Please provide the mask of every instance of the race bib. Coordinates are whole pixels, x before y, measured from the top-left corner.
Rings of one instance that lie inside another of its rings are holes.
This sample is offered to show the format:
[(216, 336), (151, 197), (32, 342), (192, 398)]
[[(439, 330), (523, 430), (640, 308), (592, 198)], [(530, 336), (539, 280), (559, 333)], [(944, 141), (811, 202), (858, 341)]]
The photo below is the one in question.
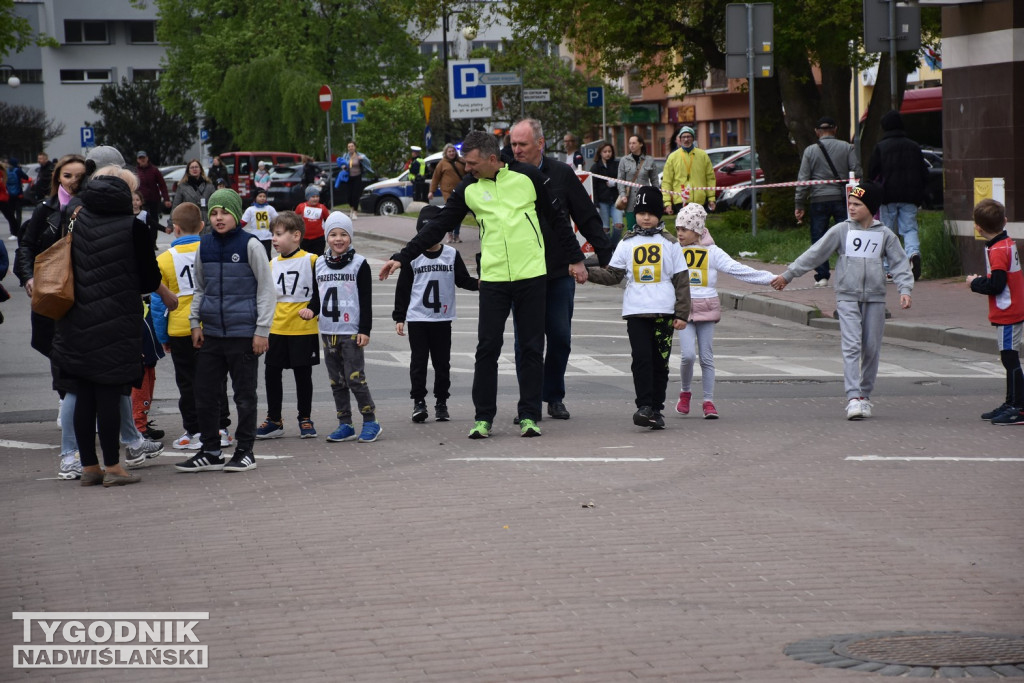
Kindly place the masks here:
[(168, 250), (171, 255), (178, 287), (178, 296), (189, 296), (193, 295), (195, 287), (195, 263), (196, 251), (192, 251), (184, 253), (179, 252), (175, 247)]
[(641, 284), (657, 283), (661, 281), (662, 255), (662, 245), (657, 243), (647, 243), (636, 246), (632, 252), (632, 261), (634, 282)]
[(707, 286), (708, 280), (708, 250), (703, 248), (687, 247), (683, 249), (684, 255), (689, 271), (689, 284), (692, 286)]
[(322, 214), (320, 207), (311, 207), (307, 206), (304, 210), (303, 217), (306, 219), (315, 221), (320, 219)]
[(879, 232), (859, 230), (849, 230), (846, 237), (845, 252), (845, 256), (853, 258), (880, 258), (882, 254), (882, 247), (883, 233)]
[(264, 209), (254, 211), (254, 221), (257, 229), (262, 230), (269, 230), (270, 222), (269, 211)]
[(299, 303), (308, 302), (311, 298), (313, 290), (313, 272), (311, 262), (308, 256), (300, 258), (285, 259), (275, 258), (272, 263), (273, 278), (278, 302)]

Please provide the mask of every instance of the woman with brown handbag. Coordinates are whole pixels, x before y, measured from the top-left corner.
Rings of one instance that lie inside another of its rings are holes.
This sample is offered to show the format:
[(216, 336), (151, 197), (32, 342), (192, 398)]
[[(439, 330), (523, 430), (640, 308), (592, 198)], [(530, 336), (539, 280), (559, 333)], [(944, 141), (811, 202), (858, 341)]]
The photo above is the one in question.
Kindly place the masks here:
[[(444, 202), (447, 202), (449, 196), (452, 191), (461, 181), (465, 174), (465, 168), (463, 162), (459, 159), (457, 149), (449, 142), (443, 149), (442, 158), (435, 166), (429, 190), (429, 197), (433, 197), (436, 190), (440, 188)], [(453, 232), (448, 234), (447, 242), (461, 242), (458, 227)]]

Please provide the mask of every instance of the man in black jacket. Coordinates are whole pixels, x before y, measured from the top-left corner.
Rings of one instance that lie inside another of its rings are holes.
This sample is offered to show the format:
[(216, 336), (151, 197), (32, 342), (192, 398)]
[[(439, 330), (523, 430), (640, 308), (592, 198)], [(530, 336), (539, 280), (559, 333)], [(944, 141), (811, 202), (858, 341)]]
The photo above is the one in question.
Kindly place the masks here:
[[(516, 160), (536, 167), (550, 179), (550, 192), (566, 209), (579, 231), (593, 247), (601, 267), (608, 264), (612, 250), (595, 204), (572, 169), (565, 163), (544, 155), (545, 143), (541, 123), (534, 119), (524, 119), (513, 126), (510, 132), (511, 144)], [(576, 280), (568, 274), (568, 262), (557, 253), (550, 251), (547, 255), (548, 276), (546, 294), (545, 350), (543, 400), (548, 403), (547, 414), (554, 419), (570, 419), (570, 414), (564, 404), (565, 388), (565, 374), (571, 349), (571, 323)]]
[(907, 137), (900, 114), (896, 111), (890, 111), (882, 117), (881, 123), (884, 133), (874, 149), (868, 165), (868, 178), (881, 184), (883, 189), (883, 199), (879, 214), (881, 222), (901, 235), (904, 242), (904, 248), (910, 260), (915, 281), (921, 276), (920, 242), (918, 235), (917, 211), (925, 196), (928, 178), (928, 169), (918, 144)]

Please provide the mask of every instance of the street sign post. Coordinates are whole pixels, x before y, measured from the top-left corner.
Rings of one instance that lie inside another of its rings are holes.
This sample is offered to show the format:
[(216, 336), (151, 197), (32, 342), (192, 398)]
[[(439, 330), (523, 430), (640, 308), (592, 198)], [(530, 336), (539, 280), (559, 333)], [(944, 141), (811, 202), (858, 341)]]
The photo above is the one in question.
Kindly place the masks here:
[(524, 89), (522, 92), (522, 98), (524, 102), (549, 102), (551, 98), (550, 95), (550, 89)]
[(607, 140), (606, 111), (604, 96), (604, 86), (587, 87), (587, 107), (594, 107), (600, 106), (602, 109), (602, 137)]
[(81, 146), (86, 149), (88, 149), (96, 146), (94, 127), (81, 127)]
[(518, 72), (488, 72), (482, 74), (479, 79), (480, 83), (486, 85), (509, 86), (522, 85), (522, 80)]
[[(332, 162), (331, 143), (330, 118), (330, 110), (332, 105), (333, 97), (332, 92), (329, 86), (325, 84), (320, 89), (318, 94), (319, 106), (325, 112), (326, 124), (326, 157), (328, 162)], [(332, 211), (334, 206), (333, 195), (334, 183), (329, 181), (329, 206)], [(328, 177), (330, 178), (330, 172)]]
[(449, 95), (449, 115), (451, 119), (464, 118), (489, 118), (492, 114), (491, 95), (489, 85), (483, 82), (483, 77), (490, 69), (489, 59), (473, 59), (471, 60), (449, 60), (448, 65)]
[(327, 112), (331, 109), (332, 103), (332, 91), (328, 85), (323, 85), (320, 89), (318, 94), (319, 106), (323, 111)]

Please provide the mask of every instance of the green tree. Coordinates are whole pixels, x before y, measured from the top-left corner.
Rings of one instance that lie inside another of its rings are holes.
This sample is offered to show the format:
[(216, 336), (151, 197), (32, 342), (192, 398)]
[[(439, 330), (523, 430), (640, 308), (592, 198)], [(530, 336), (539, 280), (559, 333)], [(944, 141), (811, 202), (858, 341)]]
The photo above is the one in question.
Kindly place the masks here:
[(158, 96), (158, 84), (154, 81), (138, 81), (131, 83), (124, 77), (120, 84), (106, 84), (101, 87), (99, 95), (88, 103), (89, 108), (100, 116), (100, 120), (85, 124), (94, 127), (98, 144), (112, 146), (118, 149), (126, 159), (134, 158), (134, 152), (139, 149), (146, 149), (153, 164), (160, 165), (177, 162), (194, 143), (197, 132), (195, 121), (166, 111), (160, 103)]
[(20, 52), (31, 45), (55, 47), (59, 45), (55, 39), (43, 33), (34, 31), (27, 18), (16, 16), (14, 0), (0, 0), (0, 59), (5, 58), (8, 54)]
[(417, 77), (422, 61), (415, 42), (401, 28), (407, 24), (402, 4), (380, 0), (157, 0), (160, 19), (158, 30), (160, 40), (168, 46), (166, 70), (161, 81), (161, 92), (170, 108), (185, 113), (198, 106), (230, 132), (235, 144), (242, 147), (269, 147), (321, 154), (324, 146), (323, 115), (316, 101), (320, 85), (330, 84), (336, 99), (390, 96), (407, 91)]
[(32, 107), (7, 104), (0, 101), (0, 148), (7, 154), (24, 159), (31, 159), (44, 150), (47, 144), (64, 133), (64, 125), (46, 117), (42, 110)]
[[(414, 92), (390, 98), (380, 97), (365, 99), (362, 106), (364, 120), (356, 125), (356, 140), (359, 150), (368, 156), (375, 171), (384, 178), (398, 174), (409, 155), (411, 145), (422, 146), (424, 123), (420, 96)], [(351, 138), (351, 126), (344, 125), (341, 136), (331, 139), (344, 141), (337, 147), (340, 152)]]

